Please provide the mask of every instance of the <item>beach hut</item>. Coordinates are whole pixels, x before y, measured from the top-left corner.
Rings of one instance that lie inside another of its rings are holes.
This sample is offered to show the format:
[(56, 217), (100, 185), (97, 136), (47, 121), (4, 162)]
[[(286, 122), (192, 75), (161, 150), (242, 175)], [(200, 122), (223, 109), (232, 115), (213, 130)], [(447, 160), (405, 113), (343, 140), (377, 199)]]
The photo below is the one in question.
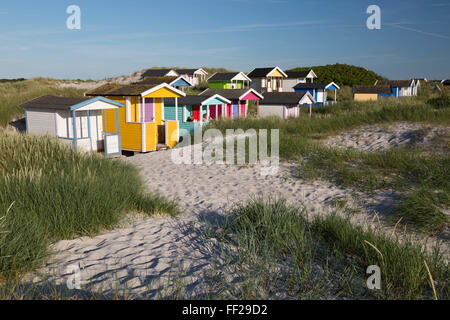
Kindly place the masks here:
[(420, 80), (421, 79), (413, 79), (414, 83), (414, 85), (412, 93), (413, 96), (417, 96), (418, 92), (419, 89), (421, 85)]
[(164, 107), (165, 99), (174, 97), (176, 105), (179, 97), (185, 96), (185, 93), (173, 87), (166, 83), (158, 84), (143, 84), (123, 85), (109, 84), (87, 92), (85, 96), (102, 96), (125, 105), (125, 108), (120, 108), (117, 119), (110, 116), (110, 112), (106, 109), (106, 127), (108, 130), (118, 125), (122, 140), (122, 146), (123, 150), (138, 152), (146, 152), (153, 151), (175, 146), (178, 142), (179, 138), (178, 121), (166, 119), (164, 112)]
[(207, 124), (211, 120), (217, 119), (223, 116), (226, 113), (225, 106), (232, 103), (231, 101), (224, 97), (217, 94), (207, 95), (202, 94), (200, 95), (190, 95), (180, 98), (177, 105), (175, 99), (167, 99), (164, 108), (164, 112), (167, 119), (175, 120), (178, 119), (180, 129), (184, 129), (192, 133), (197, 129)]
[(245, 73), (241, 72), (233, 72), (229, 73), (216, 73), (207, 80), (208, 82), (209, 88), (214, 89), (239, 89), (250, 88), (250, 84), (251, 80)]
[(250, 72), (247, 76), (252, 80), (251, 84), (251, 88), (252, 88), (261, 93), (268, 92), (283, 92), (283, 79), (287, 78), (287, 74), (282, 70), (278, 67), (270, 67), (266, 68), (257, 68)]
[(392, 90), (390, 86), (384, 86), (379, 85), (375, 86), (353, 86), (352, 92), (353, 90), (354, 101), (375, 101), (379, 98), (392, 96)]
[(284, 71), (287, 76), (287, 77), (283, 79), (283, 91), (286, 92), (295, 92), (294, 87), (296, 85), (299, 83), (308, 83), (309, 78), (309, 83), (313, 83), (315, 78), (317, 78), (317, 76), (312, 69), (308, 71), (302, 71), (292, 72)]
[(434, 92), (441, 93), (442, 91), (439, 85), (440, 84), (437, 84), (433, 87), (432, 91)]
[(178, 77), (179, 75), (175, 70), (171, 69), (148, 69), (141, 75), (141, 79), (144, 79), (148, 77), (174, 77), (172, 76)]
[(378, 80), (375, 82), (375, 86), (380, 86), (384, 87), (388, 86), (391, 87), (391, 96), (396, 97), (409, 97), (414, 95), (414, 92), (416, 92), (415, 87), (415, 83), (413, 79), (409, 79), (411, 80), (390, 80), (382, 81)]
[(182, 76), (167, 76), (161, 77), (157, 76), (159, 77), (146, 77), (141, 81), (134, 84), (159, 84), (166, 83), (170, 85), (175, 88), (187, 93), (189, 92), (189, 88), (193, 86), (187, 79)]
[(308, 92), (284, 92), (282, 93), (276, 92), (264, 94), (264, 99), (260, 101), (258, 109), (258, 117), (277, 116), (283, 118), (283, 119), (299, 117), (300, 113), (300, 105), (306, 105), (311, 106), (316, 103), (312, 95)]
[(323, 105), (328, 104), (327, 99), (327, 90), (334, 90), (334, 103), (336, 103), (337, 95), (337, 91), (341, 88), (333, 82), (328, 84), (324, 83), (299, 83), (293, 87), (295, 92), (308, 92), (315, 98), (316, 104)]
[(422, 79), (417, 78), (413, 78), (415, 79), (412, 79), (413, 83), (412, 94), (413, 96), (417, 96), (419, 88), (421, 87), (421, 82), (425, 82), (424, 83), (428, 82), (426, 78), (420, 78)]
[[(87, 98), (73, 98), (45, 95), (19, 105), (24, 108), (25, 112), (26, 129), (27, 133), (38, 134), (48, 134), (56, 137), (62, 141), (72, 144), (75, 150), (94, 151), (100, 151), (104, 150), (106, 155), (121, 154), (121, 138), (118, 126), (111, 126), (107, 128), (105, 124), (108, 116), (114, 121), (119, 115), (118, 109), (123, 109), (124, 105), (118, 102), (103, 97)], [(105, 118), (105, 112), (110, 114)]]
[(206, 78), (208, 74), (204, 69), (200, 68), (196, 69), (175, 69), (175, 70), (178, 74), (178, 75), (182, 76), (188, 80), (193, 86), (197, 86), (198, 85), (202, 82), (206, 81)]
[(255, 89), (248, 88), (250, 89), (207, 89), (200, 94), (207, 95), (218, 95), (222, 96), (231, 101), (231, 103), (225, 106), (225, 111), (223, 116), (235, 119), (247, 117), (248, 111), (249, 101), (256, 101), (257, 103), (264, 98), (262, 94), (258, 93)]

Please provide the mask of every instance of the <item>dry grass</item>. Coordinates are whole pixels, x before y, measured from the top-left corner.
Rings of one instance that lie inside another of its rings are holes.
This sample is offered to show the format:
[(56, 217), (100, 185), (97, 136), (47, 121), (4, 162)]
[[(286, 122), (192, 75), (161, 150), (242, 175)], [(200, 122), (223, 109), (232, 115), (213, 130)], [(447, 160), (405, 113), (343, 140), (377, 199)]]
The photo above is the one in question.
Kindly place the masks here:
[(15, 82), (8, 82), (0, 83), (0, 127), (6, 127), (12, 121), (24, 116), (24, 110), (18, 107), (22, 103), (40, 96), (48, 94), (53, 95), (71, 97), (79, 97), (83, 96), (84, 92), (83, 90), (79, 90), (72, 88), (58, 88), (56, 81), (57, 80), (40, 78), (26, 80)]

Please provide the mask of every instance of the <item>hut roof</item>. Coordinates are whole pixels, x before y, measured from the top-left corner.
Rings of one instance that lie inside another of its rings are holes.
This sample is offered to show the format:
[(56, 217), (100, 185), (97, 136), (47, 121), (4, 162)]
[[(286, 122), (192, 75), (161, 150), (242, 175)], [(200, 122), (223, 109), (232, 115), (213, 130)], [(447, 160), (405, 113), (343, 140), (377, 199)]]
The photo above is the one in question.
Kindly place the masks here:
[(142, 74), (142, 78), (151, 77), (161, 77), (165, 76), (170, 72), (174, 70), (172, 69), (148, 69)]
[(383, 86), (402, 87), (411, 87), (414, 80), (410, 79), (411, 80), (377, 80), (375, 83), (376, 86)]
[(43, 95), (19, 105), (19, 107), (26, 108), (40, 108), (60, 110), (69, 110), (73, 106), (91, 99), (86, 97), (80, 98), (62, 97), (49, 95)]
[(207, 80), (209, 81), (230, 81), (236, 76), (240, 73), (238, 72), (234, 72), (232, 73), (215, 73), (212, 77)]
[(359, 86), (359, 85), (353, 87), (353, 91), (354, 93), (377, 94), (388, 94), (392, 93), (391, 87), (389, 86), (384, 86), (380, 85), (374, 86)]
[(264, 95), (264, 99), (259, 103), (262, 105), (275, 105), (273, 104), (292, 105), (299, 104), (301, 100), (305, 97), (305, 95), (309, 96), (313, 104), (315, 102), (311, 95), (307, 92), (272, 92), (270, 93), (265, 93)]
[(80, 98), (66, 97), (53, 96), (49, 95), (44, 95), (31, 100), (20, 105), (19, 107), (28, 108), (26, 109), (33, 108), (45, 109), (60, 110), (76, 110), (85, 106), (93, 103), (99, 101), (105, 102), (113, 105), (117, 107), (123, 107), (124, 105), (118, 102), (102, 97), (96, 97), (92, 98), (84, 97)]
[(251, 92), (253, 93), (262, 99), (263, 99), (263, 96), (259, 93), (253, 89), (208, 89), (204, 91), (200, 94), (209, 95), (213, 95), (217, 94), (226, 98), (230, 100), (237, 100)]
[(127, 85), (112, 84), (108, 84), (92, 90), (87, 92), (85, 95), (88, 96), (140, 96), (144, 92), (158, 85), (154, 83), (139, 83), (135, 84)]
[(308, 70), (310, 71), (285, 71), (286, 75), (287, 75), (287, 79), (300, 79), (307, 78), (310, 73), (312, 77), (313, 78), (317, 78), (317, 77), (313, 70)]
[(142, 81), (134, 83), (137, 84), (155, 84), (168, 83), (168, 85), (180, 77), (174, 76), (153, 76), (149, 77), (145, 77)]

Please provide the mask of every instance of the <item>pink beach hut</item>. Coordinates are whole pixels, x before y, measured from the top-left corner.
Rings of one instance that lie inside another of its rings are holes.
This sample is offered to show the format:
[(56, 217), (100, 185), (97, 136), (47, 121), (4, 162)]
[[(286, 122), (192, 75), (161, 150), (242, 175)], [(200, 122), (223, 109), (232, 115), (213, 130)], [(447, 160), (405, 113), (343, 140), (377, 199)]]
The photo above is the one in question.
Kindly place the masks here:
[(246, 118), (248, 113), (248, 109), (249, 101), (257, 101), (258, 104), (264, 97), (254, 89), (248, 88), (250, 89), (208, 89), (201, 93), (201, 95), (219, 95), (233, 102), (230, 104), (218, 106), (217, 111), (215, 109), (212, 114), (210, 109), (210, 117), (213, 113), (216, 118), (221, 116), (235, 119), (242, 118)]

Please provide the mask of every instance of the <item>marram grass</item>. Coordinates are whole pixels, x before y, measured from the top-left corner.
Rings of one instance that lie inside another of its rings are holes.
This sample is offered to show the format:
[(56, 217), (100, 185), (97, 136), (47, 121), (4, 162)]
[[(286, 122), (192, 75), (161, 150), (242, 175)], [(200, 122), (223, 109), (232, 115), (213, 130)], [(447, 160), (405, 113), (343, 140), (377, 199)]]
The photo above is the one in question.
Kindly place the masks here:
[(123, 162), (106, 158), (100, 155), (74, 152), (72, 148), (50, 137), (14, 134), (0, 132), (0, 278), (7, 278), (37, 268), (46, 258), (48, 245), (61, 239), (69, 239), (84, 235), (92, 235), (115, 226), (125, 213), (133, 211), (151, 214), (162, 213), (176, 215), (179, 211), (176, 203), (156, 194), (148, 194), (136, 168)]
[(56, 80), (40, 78), (31, 79), (17, 82), (12, 82), (0, 83), (0, 127), (6, 127), (11, 121), (24, 116), (24, 109), (17, 107), (21, 104), (27, 101), (43, 95), (52, 95), (72, 97), (82, 97), (84, 92), (85, 91), (73, 88), (59, 88)]
[[(409, 299), (449, 299), (449, 271), (448, 264), (437, 246), (428, 253), (422, 245), (409, 238), (386, 235), (380, 226), (363, 228), (354, 224), (347, 218), (336, 213), (308, 218), (306, 210), (288, 205), (284, 199), (267, 199), (257, 198), (248, 203), (235, 206), (219, 229), (218, 238), (235, 245), (238, 253), (242, 272), (249, 274), (248, 268), (258, 268), (254, 281), (254, 288), (266, 285), (269, 291), (277, 289), (276, 284), (285, 289), (292, 288), (291, 297), (303, 299), (335, 293), (348, 298)], [(381, 270), (381, 290), (369, 290), (366, 285), (367, 277), (366, 270), (369, 265), (378, 265)], [(249, 297), (262, 298), (254, 292)], [(432, 286), (429, 278), (434, 279)]]

